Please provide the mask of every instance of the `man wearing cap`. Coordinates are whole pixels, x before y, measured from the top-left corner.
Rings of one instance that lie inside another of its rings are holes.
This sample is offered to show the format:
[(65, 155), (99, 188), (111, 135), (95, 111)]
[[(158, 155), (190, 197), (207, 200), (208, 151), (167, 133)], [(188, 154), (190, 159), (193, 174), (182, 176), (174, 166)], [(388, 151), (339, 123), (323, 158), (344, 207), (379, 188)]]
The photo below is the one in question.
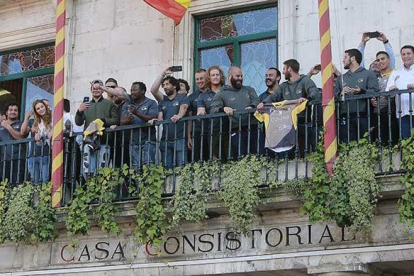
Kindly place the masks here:
[[(82, 103), (76, 113), (75, 120), (76, 125), (80, 126), (84, 123), (84, 130), (88, 127), (90, 123), (99, 118), (103, 123), (105, 128), (114, 125), (119, 125), (119, 116), (118, 109), (114, 103), (103, 98), (103, 90), (94, 84), (104, 85), (101, 80), (94, 80), (91, 84), (92, 101)], [(83, 159), (84, 173), (90, 173), (94, 172), (96, 165), (96, 152), (90, 150), (92, 148), (85, 144)], [(105, 135), (100, 139), (99, 158), (99, 167), (109, 164), (109, 154), (109, 150), (106, 146), (107, 143)]]

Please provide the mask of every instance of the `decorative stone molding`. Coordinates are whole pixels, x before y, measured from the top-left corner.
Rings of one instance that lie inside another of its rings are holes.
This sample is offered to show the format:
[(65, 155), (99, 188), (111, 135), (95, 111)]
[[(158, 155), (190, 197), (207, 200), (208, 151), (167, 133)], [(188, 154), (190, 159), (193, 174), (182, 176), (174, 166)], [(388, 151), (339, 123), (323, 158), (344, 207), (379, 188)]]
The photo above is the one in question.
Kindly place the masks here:
[[(54, 13), (53, 6), (50, 0), (30, 0), (2, 1), (0, 0), (0, 17), (2, 20), (2, 31), (0, 31), (0, 51), (15, 49), (54, 41), (55, 32)], [(22, 24), (13, 24), (14, 18), (24, 18), (27, 20), (22, 22)], [(30, 22), (34, 22), (31, 25)]]
[(24, 9), (34, 5), (48, 5), (54, 0), (0, 0), (0, 14), (4, 12), (9, 12), (10, 10), (17, 9)]

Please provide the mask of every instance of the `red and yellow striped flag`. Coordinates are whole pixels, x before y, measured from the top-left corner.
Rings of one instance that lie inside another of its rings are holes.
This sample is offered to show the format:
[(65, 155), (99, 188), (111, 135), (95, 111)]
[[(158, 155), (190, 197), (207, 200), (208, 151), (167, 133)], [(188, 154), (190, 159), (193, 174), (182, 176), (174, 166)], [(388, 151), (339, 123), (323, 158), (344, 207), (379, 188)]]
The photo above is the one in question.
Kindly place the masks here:
[(66, 0), (57, 0), (56, 19), (55, 60), (54, 77), (54, 108), (53, 119), (54, 123), (53, 132), (52, 161), (52, 207), (60, 207), (62, 197), (63, 175), (63, 127), (64, 83), (64, 74), (65, 52), (65, 32), (66, 10)]
[(190, 4), (192, 0), (144, 0), (144, 1), (155, 9), (174, 20), (176, 26), (177, 25), (181, 22), (181, 21)]
[(329, 5), (329, 0), (318, 0), (319, 14), (319, 23), (321, 55), (322, 81), (322, 94), (323, 116), (325, 132), (324, 139), (325, 157), (325, 161), (329, 176), (332, 176), (333, 170), (333, 166), (337, 153), (337, 143), (336, 126), (335, 113), (334, 90), (333, 91), (334, 83), (332, 72), (332, 63), (331, 40), (330, 28)]

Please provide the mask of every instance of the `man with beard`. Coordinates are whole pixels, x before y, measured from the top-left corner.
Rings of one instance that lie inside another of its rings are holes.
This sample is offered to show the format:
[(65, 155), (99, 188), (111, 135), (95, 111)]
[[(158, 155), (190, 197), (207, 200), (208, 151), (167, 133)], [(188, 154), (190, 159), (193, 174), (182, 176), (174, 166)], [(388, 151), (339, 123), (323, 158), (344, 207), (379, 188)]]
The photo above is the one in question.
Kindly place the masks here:
[[(211, 113), (216, 113), (223, 112), (231, 117), (231, 145), (233, 158), (239, 158), (247, 154), (253, 153), (257, 153), (257, 122), (251, 114), (234, 115), (234, 111), (241, 111), (248, 109), (255, 108), (260, 101), (254, 89), (248, 86), (243, 86), (243, 76), (241, 68), (233, 65), (228, 72), (228, 85), (223, 86), (220, 92), (217, 93), (214, 97), (211, 106)], [(251, 152), (247, 152), (249, 148)], [(249, 139), (249, 133), (250, 135), (250, 142)]]
[[(24, 178), (26, 165), (26, 144), (16, 144), (12, 145), (0, 146), (0, 181), (8, 180), (11, 185), (15, 185), (23, 182)], [(0, 124), (0, 142), (5, 142), (17, 140), (27, 137), (27, 134), (25, 135), (20, 132), (22, 123), (19, 119), (19, 108), (17, 102), (9, 102), (5, 108), (5, 113), (6, 119), (2, 120)]]
[(265, 82), (267, 87), (268, 87), (266, 91), (264, 92), (259, 96), (260, 102), (262, 102), (269, 96), (275, 92), (279, 86), (279, 83), (281, 79), (281, 72), (276, 68), (272, 67), (268, 69), (267, 70), (265, 76)]
[[(414, 89), (414, 46), (410, 45), (406, 45), (402, 47), (400, 52), (403, 64), (403, 67), (399, 69), (394, 71), (389, 78), (387, 85), (386, 91), (412, 89)], [(414, 98), (411, 93), (404, 93), (396, 98), (396, 113), (397, 118), (401, 118), (401, 135), (403, 139), (411, 137), (411, 129), (414, 125), (414, 122), (411, 110), (413, 109)]]
[[(267, 103), (278, 102), (286, 100), (297, 100), (298, 105), (305, 100), (319, 100), (321, 97), (321, 93), (312, 80), (305, 75), (299, 75), (300, 65), (296, 59), (289, 59), (284, 62), (283, 73), (287, 81), (282, 83), (275, 92), (266, 98), (262, 103), (258, 105), (258, 109), (262, 109), (264, 105), (263, 103)], [(307, 127), (312, 125), (311, 118), (308, 117), (307, 124), (306, 126), (306, 114), (310, 115), (312, 112), (309, 110), (308, 112), (304, 111), (298, 115), (298, 131), (299, 153), (300, 157), (304, 156), (305, 146), (305, 136), (314, 134), (312, 130)], [(308, 137), (309, 145), (307, 146), (314, 146), (314, 142), (316, 141), (316, 137)], [(292, 157), (293, 150), (289, 155)]]
[[(306, 99), (311, 100), (316, 100), (321, 98), (321, 94), (313, 81), (306, 76), (299, 74), (300, 66), (298, 61), (294, 59), (284, 61), (283, 73), (287, 81), (283, 83), (277, 88), (275, 92), (266, 98), (262, 103), (266, 103), (279, 102), (285, 100), (297, 100), (299, 105), (301, 103)], [(262, 108), (264, 104), (259, 104), (258, 109)]]
[[(160, 78), (157, 79), (152, 86), (151, 92), (154, 94), (154, 88), (159, 87), (162, 82), (163, 89), (166, 95), (163, 95), (163, 100), (159, 103), (158, 114), (158, 119), (149, 120), (149, 124), (153, 124), (156, 120), (160, 121), (165, 120), (171, 120), (172, 123), (163, 124), (163, 131), (160, 146), (162, 160), (161, 161), (168, 170), (176, 166), (182, 166), (186, 163), (187, 155), (186, 148), (185, 123), (178, 121), (186, 115), (189, 104), (188, 98), (182, 94), (178, 94), (180, 87), (178, 80), (171, 76), (166, 76), (160, 82)], [(159, 90), (157, 95), (162, 94)]]
[[(134, 82), (131, 86), (131, 92), (130, 101), (123, 105), (121, 114), (121, 125), (143, 125), (149, 121), (157, 117), (158, 113), (158, 105), (154, 100), (150, 99), (145, 96), (146, 90), (146, 85), (142, 82)], [(150, 163), (154, 163), (156, 150), (156, 137), (155, 126), (143, 127), (134, 129), (132, 135), (132, 145), (130, 145), (130, 151), (132, 166), (140, 168), (141, 165), (149, 165)]]
[[(88, 127), (94, 120), (99, 119), (104, 123), (104, 127), (108, 127), (119, 124), (119, 116), (118, 109), (114, 103), (103, 98), (103, 90), (97, 86), (98, 83), (101, 88), (103, 84), (101, 80), (95, 80), (91, 82), (92, 101), (82, 103), (76, 113), (75, 122), (78, 126), (84, 125), (84, 130), (88, 128)], [(83, 166), (85, 175), (96, 172), (97, 163), (99, 168), (109, 164), (109, 150), (106, 145), (106, 135), (103, 135), (100, 140), (99, 148), (95, 151), (91, 145), (84, 145)], [(99, 157), (98, 162), (96, 159)], [(97, 156), (98, 152), (100, 156)]]
[(379, 92), (379, 89), (377, 77), (374, 73), (360, 66), (362, 59), (362, 55), (360, 51), (356, 49), (347, 49), (345, 53), (343, 61), (344, 69), (349, 69), (342, 77), (337, 79), (335, 85), (335, 94), (341, 96), (345, 100), (341, 106), (340, 111), (340, 141), (348, 142), (361, 139), (368, 130), (367, 107), (366, 100), (351, 100), (353, 95), (371, 93), (373, 94)]

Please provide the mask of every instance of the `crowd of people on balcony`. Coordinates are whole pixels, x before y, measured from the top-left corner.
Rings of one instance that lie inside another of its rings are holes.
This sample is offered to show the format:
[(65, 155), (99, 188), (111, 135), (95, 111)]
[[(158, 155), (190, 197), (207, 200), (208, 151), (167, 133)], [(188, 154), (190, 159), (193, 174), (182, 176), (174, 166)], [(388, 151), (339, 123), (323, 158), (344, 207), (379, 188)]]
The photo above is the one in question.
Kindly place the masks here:
[[(227, 71), (227, 85), (225, 73), (218, 65), (206, 69), (200, 69), (195, 72), (196, 89), (192, 92), (187, 81), (172, 76), (174, 67), (167, 68), (157, 77), (149, 91), (155, 100), (148, 98), (146, 85), (142, 82), (132, 82), (129, 93), (111, 77), (104, 83), (98, 79), (91, 82), (90, 95), (86, 95), (73, 118), (67, 108), (64, 125), (68, 131), (85, 130), (99, 118), (105, 128), (116, 130), (112, 135), (104, 135), (90, 139), (78, 140), (82, 154), (82, 172), (86, 175), (95, 172), (98, 167), (128, 163), (135, 167), (155, 162), (158, 155), (165, 168), (181, 166), (190, 161), (206, 160), (212, 157), (222, 159), (244, 156), (249, 153), (265, 153), (264, 145), (265, 133), (251, 113), (239, 114), (242, 110), (256, 110), (260, 112), (267, 104), (287, 100), (295, 100), (299, 104), (306, 100), (321, 100), (322, 92), (310, 78), (322, 70), (320, 65), (314, 66), (307, 75), (300, 75), (300, 63), (294, 59), (284, 60), (282, 74), (276, 67), (267, 68), (264, 80), (268, 89), (259, 95), (252, 87), (243, 85), (243, 73), (241, 67), (233, 66)], [(403, 67), (396, 70), (393, 50), (385, 34), (380, 33), (377, 39), (384, 43), (385, 51), (377, 52), (375, 61), (370, 64), (369, 69), (364, 68), (364, 52), (366, 43), (370, 40), (369, 34), (364, 34), (359, 48), (345, 50), (342, 67), (347, 70), (343, 75), (332, 65), (335, 95), (343, 101), (338, 107), (339, 139), (345, 142), (358, 139), (370, 130), (373, 138), (386, 144), (409, 137), (414, 122), (412, 111), (413, 100), (410, 93), (383, 96), (379, 93), (388, 91), (414, 89), (414, 46), (404, 45), (400, 51)], [(50, 154), (52, 131), (52, 112), (49, 102), (40, 99), (35, 101), (23, 121), (19, 121), (19, 105), (11, 101), (0, 114), (0, 143), (27, 138), (29, 134), (35, 143), (0, 145), (0, 181), (6, 178), (15, 183), (27, 178), (26, 170), (35, 183), (50, 181)], [(322, 130), (322, 109), (320, 103), (313, 106), (312, 113), (319, 113), (319, 119), (315, 116), (311, 117), (312, 129), (317, 128), (316, 132), (307, 130), (309, 121), (302, 112), (298, 117), (299, 125), (298, 138), (300, 146), (305, 139), (316, 141), (318, 130)], [(121, 135), (116, 132), (118, 126), (135, 125)], [(352, 100), (352, 96), (371, 93), (373, 98)], [(226, 113), (226, 116), (210, 118), (204, 115)], [(118, 149), (118, 158), (114, 156), (113, 149)], [(162, 120), (162, 131), (157, 131)], [(286, 81), (281, 83), (283, 73)], [(186, 116), (193, 120), (182, 120)], [(120, 159), (120, 155), (129, 157)], [(303, 155), (303, 148), (298, 154)]]

